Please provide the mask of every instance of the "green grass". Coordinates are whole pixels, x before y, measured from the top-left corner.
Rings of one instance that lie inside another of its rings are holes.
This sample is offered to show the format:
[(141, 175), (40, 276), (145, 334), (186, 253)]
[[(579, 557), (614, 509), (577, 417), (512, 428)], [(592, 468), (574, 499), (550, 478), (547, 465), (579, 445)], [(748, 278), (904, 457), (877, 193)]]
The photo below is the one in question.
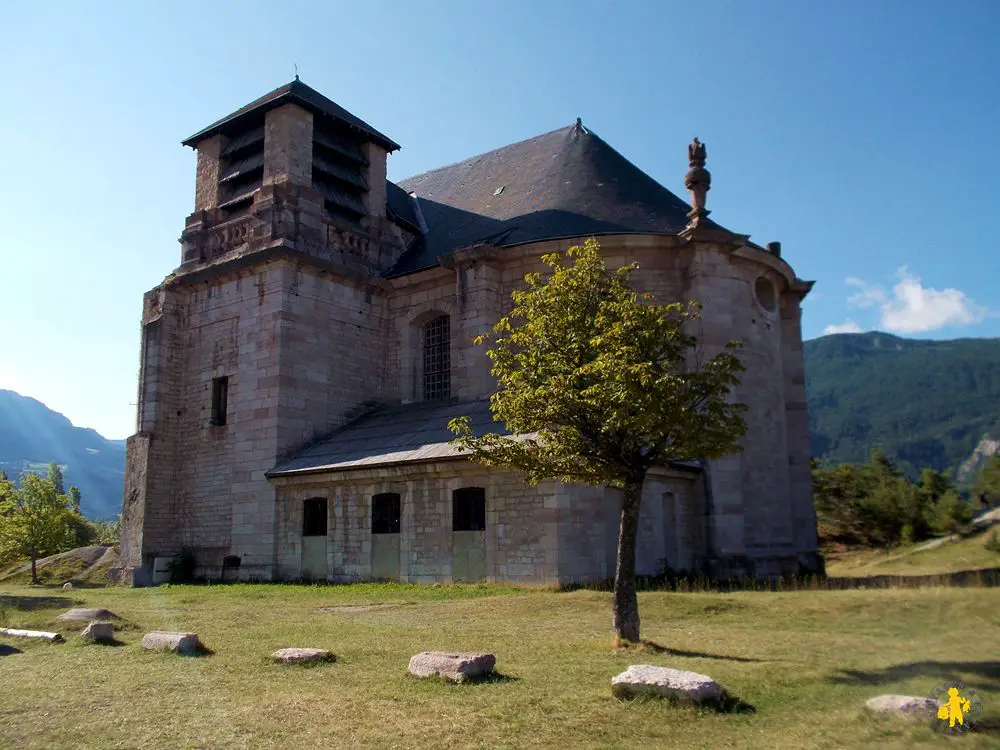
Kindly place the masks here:
[(852, 552), (827, 558), (827, 574), (832, 576), (915, 575), (932, 575), (1000, 567), (1000, 553), (987, 549), (985, 545), (990, 536), (998, 527), (983, 529), (956, 541), (948, 542), (928, 550), (916, 551), (917, 545), (893, 549), (888, 552), (870, 549)]
[[(10, 626), (62, 629), (69, 641), (61, 645), (6, 639), (22, 651), (1, 657), (0, 694), (0, 746), (24, 748), (549, 747), (569, 748), (646, 747), (699, 748), (983, 748), (1000, 746), (1000, 589), (945, 588), (777, 593), (641, 593), (643, 636), (667, 649), (612, 649), (610, 594), (592, 591), (559, 592), (486, 586), (358, 585), (344, 586), (247, 585), (63, 591), (0, 585)], [(623, 704), (610, 696), (610, 678), (632, 663), (658, 664), (709, 674), (757, 712), (717, 713), (647, 701)], [(950, 741), (924, 726), (864, 713), (864, 700), (882, 693), (926, 694), (946, 680), (961, 680), (984, 696), (986, 731)], [(434, 649), (488, 649), (497, 654), (502, 681), (460, 686), (408, 678), (405, 667), (412, 653)], [(53, 619), (65, 608), (82, 605), (107, 607), (127, 620), (118, 647), (87, 646)], [(143, 631), (193, 629), (215, 654), (197, 659), (144, 651), (138, 646)], [(268, 654), (284, 646), (325, 647), (337, 654), (337, 662), (305, 669), (268, 663)], [(395, 605), (368, 610), (327, 611), (323, 608), (382, 603)]]

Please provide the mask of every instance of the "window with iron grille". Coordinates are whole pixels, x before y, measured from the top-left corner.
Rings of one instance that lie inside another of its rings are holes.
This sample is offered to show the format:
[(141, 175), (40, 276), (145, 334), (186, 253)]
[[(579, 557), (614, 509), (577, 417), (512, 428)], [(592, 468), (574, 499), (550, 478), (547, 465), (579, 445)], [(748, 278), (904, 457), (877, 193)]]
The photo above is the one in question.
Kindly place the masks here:
[(486, 521), (485, 504), (485, 489), (478, 487), (465, 487), (453, 491), (453, 531), (478, 531), (485, 530)]
[(372, 496), (372, 534), (400, 534), (401, 503), (399, 493), (382, 493)]
[(446, 314), (432, 320), (424, 326), (423, 357), (423, 390), (425, 401), (450, 398), (450, 320)]
[(327, 498), (311, 498), (304, 500), (303, 506), (303, 536), (327, 536), (328, 532), (327, 519)]

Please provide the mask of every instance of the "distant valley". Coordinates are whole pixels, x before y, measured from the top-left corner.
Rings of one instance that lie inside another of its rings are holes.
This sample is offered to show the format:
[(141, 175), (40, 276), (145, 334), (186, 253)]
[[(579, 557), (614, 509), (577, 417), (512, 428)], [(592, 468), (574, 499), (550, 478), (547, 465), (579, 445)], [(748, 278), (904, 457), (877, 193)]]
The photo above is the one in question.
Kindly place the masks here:
[(82, 491), (81, 511), (90, 519), (111, 518), (120, 512), (123, 491), (125, 456), (125, 440), (108, 440), (92, 429), (76, 427), (63, 415), (50, 409), (39, 401), (8, 390), (0, 390), (0, 468), (14, 481), (23, 470), (45, 472), (49, 462), (54, 460), (62, 467), (66, 487), (76, 485)]

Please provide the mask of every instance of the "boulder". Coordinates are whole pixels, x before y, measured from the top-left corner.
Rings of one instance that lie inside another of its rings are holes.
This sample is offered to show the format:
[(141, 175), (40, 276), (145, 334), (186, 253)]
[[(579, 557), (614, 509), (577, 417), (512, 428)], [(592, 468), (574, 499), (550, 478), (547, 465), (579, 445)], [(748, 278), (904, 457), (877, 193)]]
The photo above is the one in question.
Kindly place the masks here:
[(81, 633), (82, 638), (92, 642), (105, 644), (115, 642), (113, 623), (104, 621), (91, 621)]
[(328, 661), (326, 662), (335, 661), (335, 656), (328, 650), (316, 648), (281, 648), (272, 655), (272, 659), (280, 663), (289, 664), (315, 662)]
[(99, 621), (120, 620), (121, 618), (115, 614), (105, 609), (97, 608), (73, 608), (58, 616), (56, 619), (62, 621), (77, 621), (90, 622), (95, 620)]
[(865, 705), (868, 710), (878, 713), (898, 715), (907, 718), (921, 719), (936, 715), (938, 703), (930, 698), (924, 697), (890, 694), (886, 694), (869, 699)]
[(67, 582), (63, 584), (62, 589), (65, 590), (73, 590), (74, 586), (72, 582)]
[(441, 677), (457, 683), (487, 676), (492, 673), (496, 660), (493, 654), (481, 652), (461, 653), (437, 652), (421, 652), (410, 659), (408, 670), (410, 674), (419, 677)]
[(694, 703), (719, 702), (723, 699), (725, 692), (721, 685), (710, 677), (692, 672), (648, 665), (630, 665), (626, 671), (612, 678), (612, 693), (616, 698), (625, 699), (648, 695)]
[(155, 631), (144, 635), (142, 641), (142, 647), (147, 650), (166, 650), (185, 655), (194, 655), (205, 651), (204, 647), (199, 640), (197, 634), (192, 632), (177, 632)]

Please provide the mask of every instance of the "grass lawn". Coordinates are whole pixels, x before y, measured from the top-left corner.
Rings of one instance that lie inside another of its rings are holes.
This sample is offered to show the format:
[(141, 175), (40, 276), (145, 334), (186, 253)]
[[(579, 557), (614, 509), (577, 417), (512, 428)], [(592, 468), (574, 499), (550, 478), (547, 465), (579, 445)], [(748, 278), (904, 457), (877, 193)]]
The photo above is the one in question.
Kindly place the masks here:
[[(63, 590), (0, 585), (0, 617), (13, 627), (57, 628), (55, 616), (70, 606), (104, 606), (128, 620), (117, 646), (86, 645), (72, 634), (64, 645), (3, 638), (21, 651), (0, 656), (0, 746), (21, 748), (310, 748), (314, 747), (803, 748), (1000, 748), (1000, 588), (946, 588), (758, 593), (641, 593), (643, 636), (670, 650), (614, 650), (610, 634), (611, 594), (591, 591), (559, 592), (486, 586), (429, 587), (361, 584), (347, 586), (249, 585)], [(610, 696), (610, 678), (634, 662), (670, 666), (710, 675), (757, 711), (722, 714), (648, 701), (621, 703)], [(941, 737), (924, 725), (865, 714), (864, 700), (884, 692), (924, 695), (949, 680), (962, 680), (984, 698), (982, 732), (958, 738)], [(412, 679), (406, 673), (408, 658), (419, 650), (491, 649), (506, 680), (464, 686)], [(143, 633), (155, 629), (194, 630), (215, 654), (198, 658), (144, 652), (138, 645)], [(338, 662), (306, 668), (271, 664), (267, 655), (284, 646), (326, 647), (337, 653)], [(368, 610), (323, 610), (379, 602), (396, 605)]]
[(872, 549), (853, 551), (839, 555), (827, 555), (827, 573), (831, 576), (910, 575), (930, 575), (1000, 567), (1000, 554), (985, 548), (985, 542), (1000, 526), (994, 526), (990, 529), (983, 529), (958, 540), (945, 542), (939, 546), (924, 550), (916, 550), (920, 545), (903, 548), (894, 548), (888, 552)]

